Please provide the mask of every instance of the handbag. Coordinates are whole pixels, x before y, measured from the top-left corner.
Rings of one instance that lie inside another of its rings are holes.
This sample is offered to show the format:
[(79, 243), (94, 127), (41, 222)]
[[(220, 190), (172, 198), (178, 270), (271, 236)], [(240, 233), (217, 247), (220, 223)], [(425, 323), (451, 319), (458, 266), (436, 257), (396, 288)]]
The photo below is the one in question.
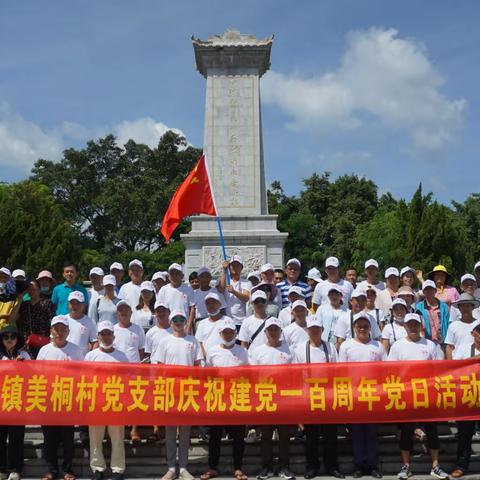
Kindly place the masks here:
[(46, 345), (50, 343), (50, 338), (36, 333), (33, 333), (32, 330), (31, 308), (31, 304), (28, 305), (28, 314), (31, 334), (26, 338), (26, 345), (30, 348), (37, 350)]

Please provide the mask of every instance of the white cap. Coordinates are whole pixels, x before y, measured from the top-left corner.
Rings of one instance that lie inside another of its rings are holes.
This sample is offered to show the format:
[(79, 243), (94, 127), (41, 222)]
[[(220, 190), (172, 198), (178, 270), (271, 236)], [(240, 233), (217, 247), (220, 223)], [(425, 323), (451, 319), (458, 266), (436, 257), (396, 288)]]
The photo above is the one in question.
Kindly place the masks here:
[(338, 259), (339, 258), (331, 256), (333, 257), (328, 257), (325, 262), (325, 267), (333, 267), (338, 268), (340, 264)]
[(294, 285), (295, 286), (291, 286), (288, 291), (288, 295), (292, 294), (290, 293), (295, 293), (302, 297), (303, 298), (305, 298), (305, 295), (301, 287)]
[(422, 287), (422, 291), (429, 287), (436, 289), (436, 286), (433, 280), (427, 280), (423, 282)]
[(385, 278), (387, 278), (391, 276), (394, 276), (399, 277), (400, 275), (398, 269), (394, 267), (389, 267), (385, 272)]
[(118, 262), (115, 262), (110, 265), (110, 272), (115, 269), (117, 270), (124, 271), (123, 265), (122, 264)]
[(214, 292), (209, 292), (205, 297), (205, 302), (210, 299), (212, 299), (222, 304), (222, 302), (218, 294)]
[(133, 259), (129, 264), (129, 268), (134, 267), (132, 266), (137, 266), (143, 269), (143, 265), (141, 261), (137, 259)]
[(401, 305), (402, 306), (406, 309), (408, 308), (406, 302), (401, 298), (395, 298), (392, 303), (392, 308), (397, 305)]
[(308, 308), (306, 302), (303, 300), (297, 300), (294, 302), (293, 303), (291, 307), (291, 310), (293, 310), (298, 307), (302, 307), (308, 310)]
[(324, 328), (323, 327), (323, 323), (322, 319), (316, 316), (311, 315), (309, 316), (308, 316), (306, 320), (306, 324), (307, 328), (313, 327), (315, 326)]
[(102, 268), (98, 267), (94, 267), (90, 270), (89, 275), (89, 276), (96, 275), (100, 276), (104, 276), (104, 272)]
[(377, 268), (378, 270), (379, 266), (378, 262), (375, 259), (371, 258), (373, 259), (368, 259), (365, 263), (364, 268), (367, 269), (367, 268), (372, 266)]
[(80, 291), (73, 291), (69, 293), (68, 298), (68, 302), (75, 300), (81, 303), (83, 303), (85, 302), (85, 298), (83, 293)]
[(169, 318), (170, 321), (174, 318), (178, 316), (180, 316), (184, 318), (186, 322), (186, 316), (184, 311), (180, 310), (175, 310), (170, 313)]
[(12, 272), (11, 276), (14, 278), (21, 276), (22, 277), (26, 278), (26, 274), (24, 270), (20, 269), (16, 269)]
[(322, 281), (322, 279), (320, 271), (315, 267), (314, 267), (308, 271), (307, 278), (316, 281), (317, 283)]
[(130, 304), (125, 300), (123, 300), (123, 299), (119, 301), (116, 305), (116, 310), (118, 310), (121, 306), (125, 305), (129, 307), (131, 309), (132, 309)]
[(257, 290), (252, 294), (251, 299), (251, 301), (252, 303), (256, 301), (258, 299), (264, 299), (265, 301), (267, 300), (267, 296), (265, 292), (261, 290)]
[(154, 287), (152, 282), (147, 280), (148, 281), (143, 281), (140, 286), (140, 289), (141, 291), (146, 290), (153, 292), (154, 291)]
[(294, 264), (301, 268), (301, 261), (296, 258), (292, 258), (287, 261), (286, 266), (288, 266), (290, 264)]
[(102, 321), (98, 323), (97, 328), (97, 332), (99, 333), (105, 330), (110, 330), (108, 331), (114, 332), (114, 328), (112, 323), (109, 321)]
[(274, 325), (278, 327), (283, 331), (282, 324), (277, 317), (271, 317), (266, 320), (265, 325), (263, 329), (264, 331), (270, 327), (270, 326)]
[(204, 273), (209, 273), (207, 274), (211, 275), (211, 270), (207, 267), (202, 267), (198, 269), (197, 274), (199, 276), (203, 274)]
[(367, 313), (363, 311), (358, 313), (353, 316), (353, 323), (361, 319), (364, 319), (370, 322), (370, 319)]
[(108, 274), (110, 275), (105, 275), (103, 278), (103, 286), (111, 285), (114, 286), (116, 285), (116, 279), (114, 275), (112, 275)]
[(236, 326), (232, 319), (227, 319), (223, 321), (222, 322), (218, 329), (218, 332), (221, 332), (227, 329), (233, 330), (236, 334)]
[(341, 294), (343, 297), (343, 292), (340, 287), (337, 286), (337, 285), (333, 285), (328, 288), (327, 296), (330, 292), (334, 291)]
[(253, 277), (258, 278), (256, 279), (261, 280), (260, 272), (256, 270), (251, 272), (250, 272), (247, 277), (247, 280)]
[(68, 327), (69, 325), (69, 321), (67, 316), (63, 315), (57, 315), (52, 318), (51, 323), (50, 323), (52, 327), (57, 324), (62, 324)]
[(352, 292), (351, 297), (352, 298), (366, 297), (366, 291), (362, 289), (358, 288), (357, 288)]
[(239, 255), (233, 255), (230, 259), (229, 263), (237, 262), (241, 264), (243, 267), (243, 260), (241, 256)]
[(42, 278), (47, 278), (53, 280), (53, 276), (51, 272), (47, 270), (43, 270), (38, 274), (36, 279), (38, 280)]
[(167, 272), (161, 271), (156, 271), (152, 276), (151, 280), (154, 281), (158, 279), (162, 279), (163, 281), (167, 281)]
[(470, 280), (471, 280), (475, 282), (476, 284), (476, 279), (474, 275), (470, 274), (466, 273), (468, 274), (464, 274), (461, 278), (461, 284), (465, 282), (463, 281)]
[(275, 270), (274, 266), (270, 263), (265, 263), (267, 264), (262, 265), (260, 271), (262, 273), (264, 273), (268, 271)]
[(476, 268), (480, 268), (480, 261), (478, 261), (475, 263), (474, 270), (474, 271), (478, 269)]
[(1, 267), (0, 270), (1, 273), (3, 273), (8, 276), (11, 277), (11, 271), (6, 267)]
[(400, 277), (404, 277), (402, 276), (409, 272), (413, 273), (415, 276), (416, 270), (409, 266), (404, 266), (400, 271)]
[(170, 270), (175, 270), (179, 271), (183, 273), (183, 269), (181, 265), (177, 263), (172, 263), (168, 268), (168, 272), (172, 271)]
[(415, 321), (421, 324), (422, 324), (422, 320), (418, 314), (414, 313), (408, 313), (405, 317), (404, 319), (404, 323), (408, 323), (410, 321)]
[(167, 303), (162, 301), (157, 298), (157, 299), (154, 305), (154, 309), (156, 309), (162, 307), (169, 310), (170, 309), (168, 304)]

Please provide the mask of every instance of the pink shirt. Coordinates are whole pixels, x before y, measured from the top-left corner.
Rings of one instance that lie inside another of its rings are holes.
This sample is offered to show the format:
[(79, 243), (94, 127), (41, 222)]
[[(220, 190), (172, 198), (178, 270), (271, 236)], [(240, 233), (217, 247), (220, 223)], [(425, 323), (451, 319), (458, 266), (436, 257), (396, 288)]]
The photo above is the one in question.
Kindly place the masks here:
[(427, 309), (429, 317), (431, 333), (431, 340), (438, 344), (442, 342), (441, 334), (440, 315), (440, 311), (439, 306), (427, 306)]
[(459, 298), (459, 294), (456, 288), (448, 286), (445, 286), (441, 292), (437, 289), (436, 298), (441, 301), (445, 303), (450, 307), (452, 303), (458, 300)]

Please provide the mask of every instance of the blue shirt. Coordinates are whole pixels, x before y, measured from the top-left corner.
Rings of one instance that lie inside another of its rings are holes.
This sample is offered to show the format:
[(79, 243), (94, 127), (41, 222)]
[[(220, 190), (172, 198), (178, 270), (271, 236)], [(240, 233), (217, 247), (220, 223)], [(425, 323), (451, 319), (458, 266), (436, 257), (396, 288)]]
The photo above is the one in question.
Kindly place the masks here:
[(55, 286), (53, 290), (52, 295), (51, 301), (56, 307), (56, 315), (65, 315), (69, 313), (68, 302), (68, 297), (71, 292), (76, 291), (80, 291), (84, 295), (85, 301), (85, 305), (88, 306), (89, 298), (88, 292), (84, 286), (79, 284), (74, 284), (71, 288), (65, 281), (65, 283)]
[(289, 291), (292, 286), (296, 286), (300, 287), (305, 297), (305, 300), (308, 306), (308, 304), (312, 294), (310, 286), (306, 283), (298, 280), (292, 284), (287, 280), (277, 283), (276, 287), (280, 289), (282, 297), (282, 309), (289, 305), (288, 294)]

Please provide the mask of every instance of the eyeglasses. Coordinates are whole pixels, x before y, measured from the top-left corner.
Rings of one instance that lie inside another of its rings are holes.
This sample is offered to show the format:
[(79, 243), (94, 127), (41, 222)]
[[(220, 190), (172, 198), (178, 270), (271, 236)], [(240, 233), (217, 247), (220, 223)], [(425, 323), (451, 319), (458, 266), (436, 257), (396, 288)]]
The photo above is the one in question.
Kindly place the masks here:
[(2, 337), (3, 340), (12, 340), (17, 338), (17, 335), (12, 333), (13, 334), (3, 334)]

